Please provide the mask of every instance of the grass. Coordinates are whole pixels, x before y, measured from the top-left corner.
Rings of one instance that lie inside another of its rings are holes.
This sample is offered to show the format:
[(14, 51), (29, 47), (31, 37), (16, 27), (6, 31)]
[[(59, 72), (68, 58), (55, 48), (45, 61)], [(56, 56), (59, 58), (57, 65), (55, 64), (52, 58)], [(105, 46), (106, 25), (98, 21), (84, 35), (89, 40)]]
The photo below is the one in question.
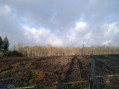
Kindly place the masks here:
[(10, 72), (10, 70), (4, 70), (6, 71), (2, 71), (0, 74), (0, 76), (4, 76), (6, 74)]

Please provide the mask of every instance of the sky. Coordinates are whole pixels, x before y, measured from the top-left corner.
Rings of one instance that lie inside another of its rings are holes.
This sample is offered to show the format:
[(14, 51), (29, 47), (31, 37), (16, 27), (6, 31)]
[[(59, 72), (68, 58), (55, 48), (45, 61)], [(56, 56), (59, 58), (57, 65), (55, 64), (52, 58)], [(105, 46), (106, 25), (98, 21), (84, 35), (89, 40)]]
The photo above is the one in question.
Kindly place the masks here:
[(84, 45), (87, 46), (99, 46), (103, 45), (114, 46), (119, 46), (119, 0), (0, 0), (0, 36), (4, 37), (7, 36), (9, 40), (10, 44), (10, 47), (14, 47), (12, 46), (19, 44), (17, 43), (21, 43), (28, 46), (33, 46), (38, 45), (45, 46), (49, 45), (62, 47), (69, 46), (75, 47)]

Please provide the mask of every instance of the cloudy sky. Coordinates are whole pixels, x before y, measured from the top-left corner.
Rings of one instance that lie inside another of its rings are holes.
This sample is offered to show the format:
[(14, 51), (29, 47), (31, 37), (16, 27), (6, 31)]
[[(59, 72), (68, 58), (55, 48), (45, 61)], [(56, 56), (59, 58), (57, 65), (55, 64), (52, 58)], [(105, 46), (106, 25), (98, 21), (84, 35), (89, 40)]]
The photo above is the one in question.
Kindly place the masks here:
[(11, 47), (19, 42), (25, 45), (33, 46), (36, 45), (46, 45), (50, 44), (54, 46), (72, 46), (77, 47), (75, 46), (80, 46), (84, 43), (86, 46), (99, 45), (104, 45), (119, 46), (119, 0), (0, 0), (0, 35), (4, 38), (6, 35), (9, 39)]

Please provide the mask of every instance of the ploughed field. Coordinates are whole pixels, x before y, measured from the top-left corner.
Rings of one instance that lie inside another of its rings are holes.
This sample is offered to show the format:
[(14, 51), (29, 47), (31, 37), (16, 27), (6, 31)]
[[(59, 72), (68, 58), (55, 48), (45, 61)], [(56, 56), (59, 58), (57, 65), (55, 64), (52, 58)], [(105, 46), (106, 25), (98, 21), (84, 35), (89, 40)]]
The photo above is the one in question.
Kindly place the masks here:
[(79, 81), (84, 80), (89, 81), (91, 76), (91, 60), (95, 58), (96, 74), (97, 75), (118, 74), (119, 72), (119, 55), (107, 55), (83, 56), (76, 55), (74, 56), (54, 56), (48, 57), (30, 58), (26, 57), (10, 58), (1, 58), (0, 61), (0, 81), (14, 84), (20, 86), (24, 86), (36, 84), (42, 84), (58, 82), (62, 83), (67, 82)]

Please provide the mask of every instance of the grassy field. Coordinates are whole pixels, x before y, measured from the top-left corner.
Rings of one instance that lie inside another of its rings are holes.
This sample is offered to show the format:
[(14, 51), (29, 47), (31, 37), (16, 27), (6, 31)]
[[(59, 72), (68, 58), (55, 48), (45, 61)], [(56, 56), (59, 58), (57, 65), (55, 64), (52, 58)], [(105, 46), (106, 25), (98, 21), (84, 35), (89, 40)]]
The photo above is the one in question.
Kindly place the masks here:
[[(119, 55), (112, 55), (88, 56), (81, 56), (75, 55), (77, 56), (52, 56), (48, 57), (30, 58), (25, 57), (11, 58), (1, 58), (0, 61), (0, 79), (4, 80), (3, 81), (3, 82), (12, 83), (18, 86), (27, 86), (40, 84), (57, 83), (61, 83), (77, 81), (90, 81), (91, 75), (91, 65), (90, 63), (93, 58), (95, 60), (96, 70), (96, 75), (103, 75), (118, 74), (119, 72)], [(39, 76), (37, 73), (36, 72), (42, 73)], [(45, 75), (42, 74), (44, 73)]]

